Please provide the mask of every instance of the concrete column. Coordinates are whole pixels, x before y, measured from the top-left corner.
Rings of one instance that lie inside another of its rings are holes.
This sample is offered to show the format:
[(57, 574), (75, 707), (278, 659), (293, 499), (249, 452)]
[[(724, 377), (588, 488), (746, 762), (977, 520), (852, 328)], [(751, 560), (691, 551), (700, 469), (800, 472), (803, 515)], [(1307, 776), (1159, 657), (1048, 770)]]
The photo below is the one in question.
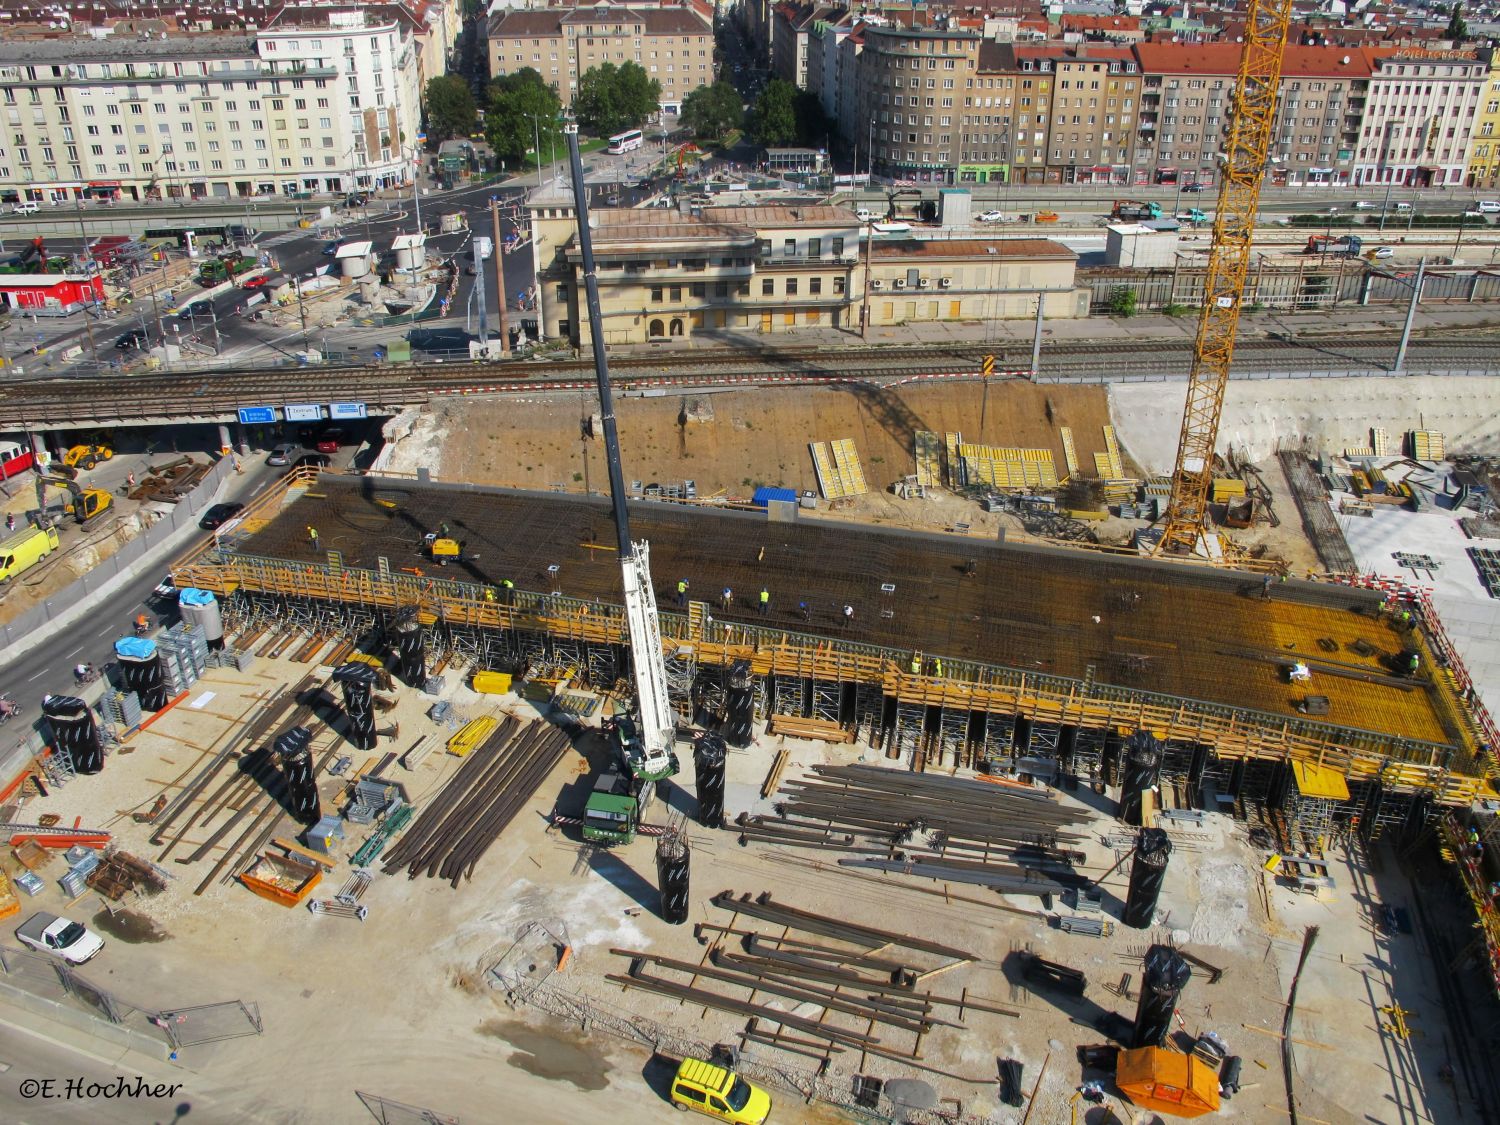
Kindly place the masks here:
[(220, 444), (220, 452), (226, 455), (231, 452), (232, 447), (230, 430), (228, 425), (221, 422), (218, 426), (218, 433)]

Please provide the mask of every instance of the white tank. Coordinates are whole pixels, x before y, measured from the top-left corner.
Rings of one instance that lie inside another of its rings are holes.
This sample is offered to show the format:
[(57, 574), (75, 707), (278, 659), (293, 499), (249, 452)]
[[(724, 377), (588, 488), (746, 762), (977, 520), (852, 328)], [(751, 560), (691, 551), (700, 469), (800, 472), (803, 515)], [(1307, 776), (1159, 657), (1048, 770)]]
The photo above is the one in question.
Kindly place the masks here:
[(223, 639), (224, 632), (219, 604), (211, 592), (193, 589), (184, 589), (179, 596), (179, 613), (184, 623), (202, 628), (204, 638), (213, 649), (219, 647)]

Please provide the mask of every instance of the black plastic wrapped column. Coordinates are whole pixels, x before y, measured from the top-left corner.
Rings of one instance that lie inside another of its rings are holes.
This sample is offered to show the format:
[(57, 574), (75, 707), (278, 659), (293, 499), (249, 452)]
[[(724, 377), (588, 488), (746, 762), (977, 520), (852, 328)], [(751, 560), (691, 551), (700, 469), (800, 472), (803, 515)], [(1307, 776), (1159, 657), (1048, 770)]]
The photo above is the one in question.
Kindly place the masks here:
[(361, 750), (373, 749), (376, 743), (372, 699), (372, 692), (377, 673), (370, 665), (359, 662), (352, 662), (342, 666), (334, 672), (333, 679), (341, 684), (344, 696), (344, 707), (349, 721), (346, 736), (354, 747)]
[(726, 697), (726, 719), (723, 733), (728, 745), (740, 748), (748, 747), (753, 739), (754, 701), (753, 676), (748, 662), (740, 661), (730, 667)]
[(1139, 1002), (1130, 1047), (1134, 1049), (1161, 1046), (1171, 1028), (1172, 1017), (1181, 992), (1191, 977), (1191, 968), (1177, 951), (1167, 946), (1153, 945), (1147, 952)]
[(1156, 738), (1146, 731), (1137, 731), (1124, 743), (1123, 752), (1125, 761), (1120, 800), (1120, 816), (1127, 824), (1142, 826), (1142, 794), (1157, 784), (1162, 758), (1162, 751)]
[(161, 670), (159, 656), (153, 644), (150, 656), (137, 657), (117, 653), (117, 662), (126, 690), (137, 693), (143, 710), (153, 712), (162, 710), (166, 704), (166, 689)]
[(1129, 887), (1122, 919), (1124, 924), (1133, 928), (1145, 929), (1151, 926), (1172, 849), (1171, 842), (1166, 832), (1158, 829), (1146, 828), (1139, 832), (1129, 880)]
[(88, 704), (82, 698), (62, 696), (48, 696), (43, 699), (42, 709), (54, 733), (58, 751), (67, 755), (75, 773), (89, 775), (101, 772), (103, 764), (103, 750), (97, 726)]
[(725, 778), (725, 768), (727, 749), (723, 738), (713, 733), (705, 733), (697, 739), (694, 751), (695, 783), (698, 806), (698, 820), (703, 827), (716, 829), (723, 827)]
[(314, 777), (314, 768), (310, 746), (312, 733), (310, 729), (300, 726), (292, 728), (276, 740), (274, 748), (279, 760), (287, 790), (287, 809), (296, 820), (306, 825), (312, 825), (321, 817), (320, 802)]
[(399, 613), (392, 627), (397, 655), (397, 670), (401, 679), (411, 686), (420, 688), (424, 685), (426, 677), (424, 640), (417, 612), (414, 608), (408, 608)]
[(690, 876), (690, 850), (685, 838), (674, 832), (658, 839), (656, 855), (661, 901), (660, 915), (668, 924), (679, 925), (687, 922), (689, 914)]

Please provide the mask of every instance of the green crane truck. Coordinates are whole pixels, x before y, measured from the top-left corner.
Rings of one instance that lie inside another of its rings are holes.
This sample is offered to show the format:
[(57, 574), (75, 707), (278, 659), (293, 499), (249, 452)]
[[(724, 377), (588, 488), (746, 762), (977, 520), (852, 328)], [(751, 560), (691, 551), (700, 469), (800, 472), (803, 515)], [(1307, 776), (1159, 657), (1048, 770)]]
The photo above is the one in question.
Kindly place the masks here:
[(612, 767), (597, 775), (585, 808), (582, 833), (586, 841), (607, 845), (628, 844), (635, 839), (639, 826), (640, 807), (629, 778)]

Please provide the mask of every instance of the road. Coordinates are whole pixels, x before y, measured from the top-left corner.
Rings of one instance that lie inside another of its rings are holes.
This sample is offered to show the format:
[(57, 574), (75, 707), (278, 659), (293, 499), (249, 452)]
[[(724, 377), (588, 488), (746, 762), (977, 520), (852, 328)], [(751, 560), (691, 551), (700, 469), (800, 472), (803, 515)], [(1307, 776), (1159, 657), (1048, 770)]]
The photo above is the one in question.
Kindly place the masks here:
[[(21, 657), (0, 668), (0, 692), (8, 693), (23, 709), (23, 719), (29, 727), (40, 715), (41, 695), (70, 692), (75, 682), (72, 670), (78, 663), (91, 663), (100, 669), (114, 659), (113, 643), (130, 632), (133, 618), (145, 611), (164, 625), (177, 621), (175, 605), (157, 603), (150, 595), (167, 570), (165, 564), (129, 581), (109, 597), (100, 598), (89, 615), (35, 645)], [(244, 501), (278, 478), (283, 470), (267, 467), (261, 457), (247, 461), (244, 475), (233, 479), (226, 498)]]

